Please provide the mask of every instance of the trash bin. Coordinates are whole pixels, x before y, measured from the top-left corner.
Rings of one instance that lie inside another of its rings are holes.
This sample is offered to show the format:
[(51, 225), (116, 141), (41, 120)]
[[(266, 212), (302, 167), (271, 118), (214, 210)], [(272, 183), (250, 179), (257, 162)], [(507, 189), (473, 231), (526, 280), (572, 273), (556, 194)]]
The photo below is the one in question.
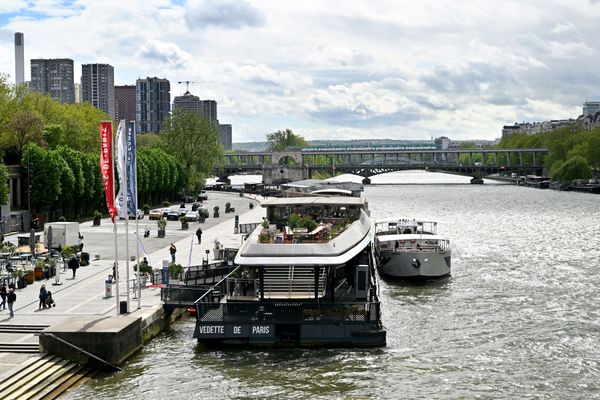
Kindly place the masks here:
[(169, 284), (169, 269), (164, 267), (161, 270), (162, 285), (163, 284)]
[(80, 257), (81, 261), (80, 264), (81, 266), (85, 266), (89, 265), (90, 261), (90, 256), (89, 252), (81, 252), (81, 256)]
[(110, 280), (106, 280), (105, 283), (105, 297), (107, 298), (111, 298), (112, 296), (112, 279)]
[(127, 314), (127, 301), (120, 301), (120, 314)]

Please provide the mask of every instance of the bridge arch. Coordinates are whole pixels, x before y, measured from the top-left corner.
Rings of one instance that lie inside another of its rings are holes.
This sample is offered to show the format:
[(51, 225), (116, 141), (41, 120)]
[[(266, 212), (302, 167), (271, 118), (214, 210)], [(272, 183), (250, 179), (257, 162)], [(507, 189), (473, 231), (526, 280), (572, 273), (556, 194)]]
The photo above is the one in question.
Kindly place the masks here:
[(289, 164), (282, 164), (281, 159), (287, 160), (291, 159), (296, 163), (293, 165), (302, 165), (302, 151), (276, 151), (272, 153), (271, 163), (275, 165), (291, 165)]

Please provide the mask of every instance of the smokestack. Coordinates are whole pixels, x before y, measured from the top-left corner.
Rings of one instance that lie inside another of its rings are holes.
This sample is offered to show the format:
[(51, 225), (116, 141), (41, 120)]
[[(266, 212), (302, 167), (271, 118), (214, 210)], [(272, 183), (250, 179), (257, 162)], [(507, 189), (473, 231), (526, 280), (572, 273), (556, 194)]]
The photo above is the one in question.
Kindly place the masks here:
[(16, 32), (15, 35), (15, 81), (16, 85), (24, 83), (24, 35), (20, 32)]

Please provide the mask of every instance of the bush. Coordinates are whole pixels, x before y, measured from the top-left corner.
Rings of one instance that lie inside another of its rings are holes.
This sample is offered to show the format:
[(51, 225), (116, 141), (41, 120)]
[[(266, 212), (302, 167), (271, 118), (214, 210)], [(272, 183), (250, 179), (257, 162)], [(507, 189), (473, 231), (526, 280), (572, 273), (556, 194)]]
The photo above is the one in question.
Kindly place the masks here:
[(95, 210), (94, 213), (94, 219), (101, 219), (102, 217), (102, 213), (97, 210)]
[(139, 264), (140, 268), (139, 273), (143, 273), (150, 274), (153, 272), (153, 268), (149, 265), (145, 263), (140, 263), (133, 266), (133, 268), (134, 272), (135, 270), (136, 272)]
[(290, 215), (288, 219), (288, 224), (289, 228), (293, 230), (294, 229), (300, 227), (301, 227), (302, 221), (299, 215), (294, 213)]
[(163, 201), (162, 204), (163, 207), (170, 207), (171, 205), (172, 204), (168, 201)]
[(307, 215), (302, 218), (302, 227), (306, 228), (308, 231), (309, 232), (313, 231), (317, 226), (317, 224), (311, 216)]
[(270, 238), (269, 234), (264, 233), (260, 233), (258, 238), (260, 243), (268, 243), (270, 242)]
[(66, 218), (64, 216), (60, 216), (58, 219), (59, 222), (66, 222)]
[(170, 264), (169, 267), (169, 272), (170, 278), (175, 279), (180, 279), (183, 274), (183, 267), (179, 264)]
[(165, 230), (167, 223), (166, 219), (163, 217), (162, 217), (157, 220), (157, 225), (159, 230)]
[(145, 203), (142, 207), (142, 210), (145, 212), (149, 211), (151, 209), (150, 205), (146, 204)]

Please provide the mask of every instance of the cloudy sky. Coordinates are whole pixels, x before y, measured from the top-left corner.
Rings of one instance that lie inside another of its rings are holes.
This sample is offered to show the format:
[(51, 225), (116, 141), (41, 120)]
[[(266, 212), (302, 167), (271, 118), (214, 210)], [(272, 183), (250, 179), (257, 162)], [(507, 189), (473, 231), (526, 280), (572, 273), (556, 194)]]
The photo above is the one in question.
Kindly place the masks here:
[(177, 81), (196, 81), (189, 90), (204, 99), (217, 99), (220, 122), (233, 124), (234, 142), (263, 141), (266, 133), (287, 127), (309, 139), (375, 138), (424, 139), (445, 135), (455, 139), (493, 139), (499, 136), (502, 125), (518, 122), (578, 117), (584, 100), (600, 100), (600, 0), (436, 0), (426, 1), (388, 0), (186, 0), (0, 0), (0, 72), (14, 76), (14, 31), (25, 32), (25, 79), (29, 79), (29, 58), (73, 58), (79, 77), (82, 63), (109, 63), (115, 67), (115, 84), (134, 84), (137, 77), (158, 76), (171, 80), (171, 97), (182, 94), (186, 86)]

